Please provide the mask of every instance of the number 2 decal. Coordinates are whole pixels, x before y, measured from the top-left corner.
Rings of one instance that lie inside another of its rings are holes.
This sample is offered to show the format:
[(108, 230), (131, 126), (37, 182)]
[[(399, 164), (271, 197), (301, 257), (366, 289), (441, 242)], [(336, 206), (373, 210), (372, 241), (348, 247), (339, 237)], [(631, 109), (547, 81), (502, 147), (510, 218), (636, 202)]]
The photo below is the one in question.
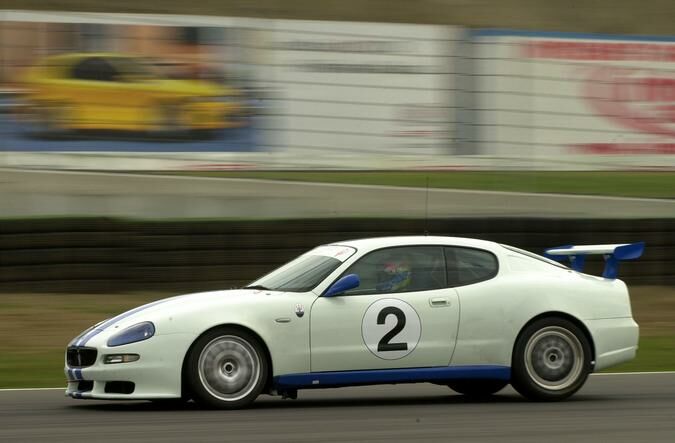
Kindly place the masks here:
[(406, 317), (402, 310), (396, 307), (388, 306), (380, 311), (377, 318), (377, 324), (381, 325), (385, 324), (386, 317), (392, 314), (396, 316), (397, 322), (393, 329), (386, 333), (379, 342), (377, 348), (378, 352), (397, 351), (404, 351), (408, 349), (408, 342), (390, 343), (390, 340), (396, 336), (400, 332), (404, 329), (406, 322)]
[(411, 305), (400, 299), (388, 298), (375, 301), (367, 308), (362, 321), (362, 335), (364, 343), (370, 352), (379, 358), (387, 360), (394, 360), (402, 358), (414, 351), (421, 337), (421, 322), (418, 314)]

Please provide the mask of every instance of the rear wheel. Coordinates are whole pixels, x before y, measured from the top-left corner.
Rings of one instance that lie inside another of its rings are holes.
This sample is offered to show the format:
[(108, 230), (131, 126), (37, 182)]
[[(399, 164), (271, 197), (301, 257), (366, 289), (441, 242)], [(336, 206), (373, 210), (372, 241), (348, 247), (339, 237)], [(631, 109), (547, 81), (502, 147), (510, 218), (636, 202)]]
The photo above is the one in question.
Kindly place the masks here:
[(505, 387), (509, 382), (498, 380), (459, 380), (448, 383), (448, 386), (453, 390), (468, 397), (474, 397), (479, 398), (484, 397), (488, 397), (496, 393)]
[(165, 103), (160, 105), (157, 112), (158, 120), (157, 134), (163, 137), (178, 138), (184, 137), (188, 134), (189, 129), (186, 125), (183, 118), (183, 106), (179, 103)]
[(518, 339), (514, 349), (512, 367), (512, 386), (527, 399), (553, 401), (565, 399), (573, 394), (583, 386), (591, 370), (591, 349), (588, 338), (580, 328), (569, 320), (558, 318), (544, 318), (533, 323), (523, 330)]
[(196, 401), (206, 406), (219, 409), (236, 409), (245, 407), (251, 404), (262, 391), (266, 383), (268, 374), (268, 367), (262, 346), (257, 339), (250, 334), (234, 328), (220, 328), (209, 332), (198, 339), (193, 346), (188, 357), (187, 368), (187, 380)]

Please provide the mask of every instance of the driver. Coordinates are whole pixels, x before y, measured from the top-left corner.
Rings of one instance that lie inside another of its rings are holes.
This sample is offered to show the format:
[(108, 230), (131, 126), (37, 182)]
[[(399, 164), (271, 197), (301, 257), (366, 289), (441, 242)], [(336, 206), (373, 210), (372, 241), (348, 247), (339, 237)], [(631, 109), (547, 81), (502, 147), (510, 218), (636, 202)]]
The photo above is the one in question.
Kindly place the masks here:
[(412, 272), (409, 258), (401, 258), (390, 260), (384, 263), (380, 281), (376, 287), (377, 290), (387, 292), (395, 292), (404, 290), (410, 286), (412, 278)]

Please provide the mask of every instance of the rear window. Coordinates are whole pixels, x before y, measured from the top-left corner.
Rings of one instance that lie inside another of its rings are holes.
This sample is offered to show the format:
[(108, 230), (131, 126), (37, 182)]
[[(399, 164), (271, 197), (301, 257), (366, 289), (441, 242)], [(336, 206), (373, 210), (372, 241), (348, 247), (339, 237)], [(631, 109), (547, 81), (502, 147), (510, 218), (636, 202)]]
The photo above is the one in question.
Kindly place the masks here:
[(484, 250), (464, 247), (445, 247), (444, 249), (446, 262), (448, 286), (460, 286), (472, 284), (491, 279), (497, 275), (499, 266), (498, 261), (494, 254)]
[(569, 269), (568, 267), (556, 261), (547, 258), (537, 254), (508, 245), (501, 244), (499, 245), (503, 247), (508, 250), (528, 257), (548, 264), (554, 266), (559, 267), (565, 269)]

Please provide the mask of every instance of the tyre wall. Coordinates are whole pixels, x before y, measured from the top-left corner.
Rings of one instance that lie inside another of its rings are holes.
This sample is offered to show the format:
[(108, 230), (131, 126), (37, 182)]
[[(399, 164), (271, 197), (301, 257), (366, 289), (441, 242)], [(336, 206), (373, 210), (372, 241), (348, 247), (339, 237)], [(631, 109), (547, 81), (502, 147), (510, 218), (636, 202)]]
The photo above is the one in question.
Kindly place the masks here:
[[(189, 292), (241, 286), (311, 248), (320, 244), (342, 240), (374, 236), (420, 234), (426, 230), (433, 234), (474, 237), (506, 243), (539, 253), (547, 247), (566, 244), (615, 243), (645, 241), (648, 245), (641, 259), (621, 265), (620, 277), (632, 285), (675, 285), (675, 219), (613, 220), (584, 220), (469, 218), (421, 220), (413, 219), (336, 219), (269, 221), (186, 221), (164, 222), (120, 220), (99, 218), (0, 220), (0, 292), (84, 292), (111, 293), (123, 291), (148, 291)], [(602, 268), (602, 258), (588, 264), (588, 273), (599, 274)]]

